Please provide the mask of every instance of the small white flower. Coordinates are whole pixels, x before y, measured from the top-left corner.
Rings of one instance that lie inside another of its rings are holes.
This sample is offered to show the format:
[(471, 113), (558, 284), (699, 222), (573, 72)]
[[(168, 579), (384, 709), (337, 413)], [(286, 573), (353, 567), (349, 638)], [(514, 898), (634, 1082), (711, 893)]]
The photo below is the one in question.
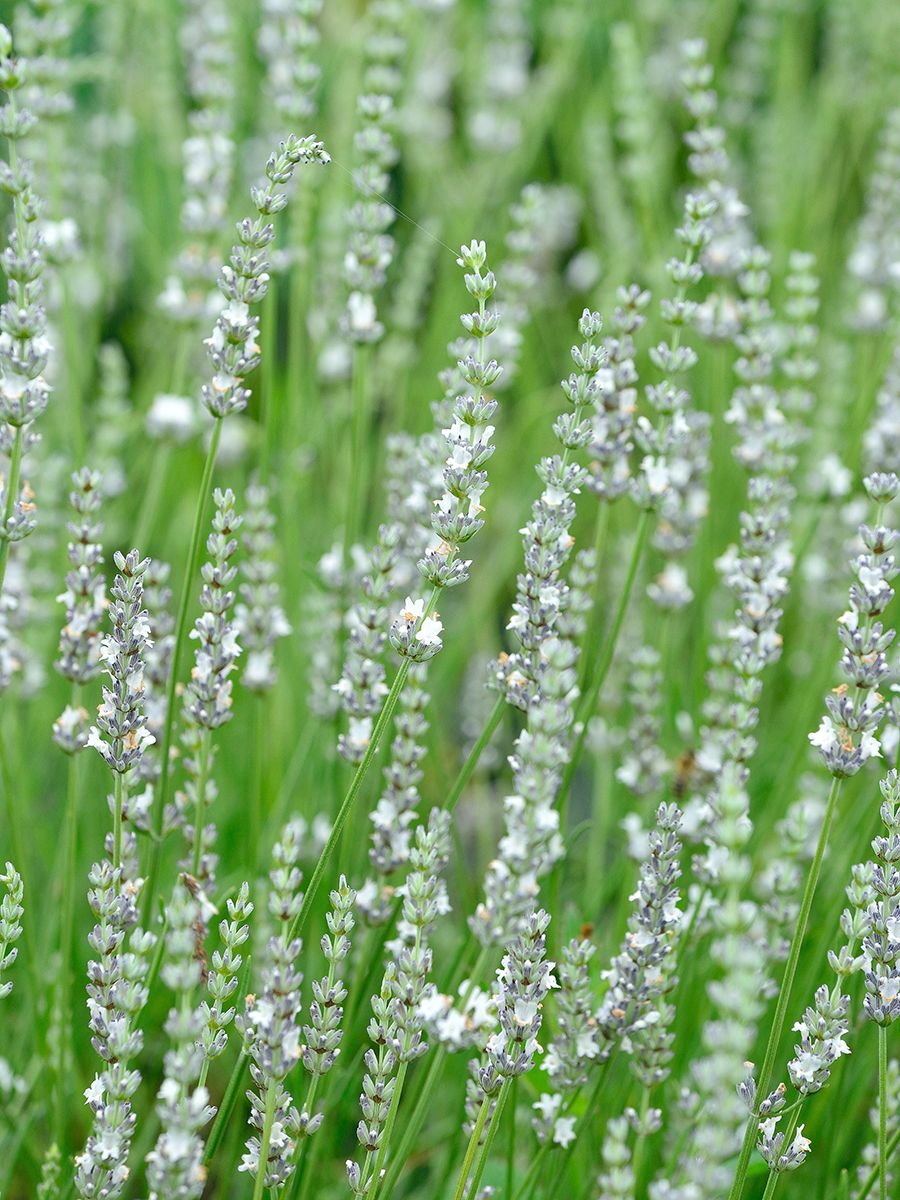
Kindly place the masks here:
[(165, 393), (156, 395), (152, 402), (146, 418), (146, 431), (151, 438), (170, 439), (176, 442), (185, 442), (193, 435), (197, 427), (197, 416), (194, 404), (189, 397)]
[(413, 623), (419, 620), (422, 616), (424, 611), (425, 603), (424, 599), (419, 599), (413, 600), (411, 597), (407, 596), (402, 610), (400, 614), (400, 619), (408, 623)]
[(565, 1148), (576, 1138), (575, 1129), (575, 1125), (576, 1121), (575, 1117), (560, 1117), (555, 1121), (553, 1136), (553, 1142), (561, 1147)]
[(796, 1131), (791, 1147), (792, 1151), (796, 1154), (804, 1154), (808, 1153), (811, 1147), (811, 1141), (803, 1135), (803, 1130), (806, 1125), (799, 1125)]
[(821, 721), (818, 729), (808, 735), (808, 739), (812, 745), (817, 747), (825, 751), (831, 750), (837, 743), (837, 739), (835, 727), (833, 723), (829, 717), (824, 716)]
[(443, 628), (442, 622), (434, 615), (424, 619), (416, 635), (417, 641), (424, 645), (440, 647), (442, 644), (440, 634)]

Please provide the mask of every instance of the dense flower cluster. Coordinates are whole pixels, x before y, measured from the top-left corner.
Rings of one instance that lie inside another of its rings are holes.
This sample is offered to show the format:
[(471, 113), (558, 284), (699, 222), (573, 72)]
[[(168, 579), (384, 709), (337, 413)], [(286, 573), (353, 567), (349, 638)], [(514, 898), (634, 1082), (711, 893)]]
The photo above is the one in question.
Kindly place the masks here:
[(408, 1065), (425, 1054), (423, 1001), (433, 956), (426, 937), (438, 914), (449, 910), (441, 874), (449, 857), (449, 817), (433, 809), (427, 826), (418, 826), (410, 854), (410, 872), (401, 891), (403, 902), (395, 951), (387, 964), (378, 995), (372, 998), (372, 1017), (368, 1026), (369, 1039), (377, 1049), (368, 1048), (364, 1058), (366, 1069), (360, 1099), (362, 1117), (357, 1127), (357, 1139), (365, 1154), (361, 1165), (350, 1159), (346, 1166), (352, 1192), (361, 1196), (380, 1181), (389, 1127), (396, 1117)]
[(280, 933), (268, 939), (258, 995), (248, 995), (246, 1012), (238, 1015), (235, 1021), (250, 1063), (250, 1072), (256, 1091), (249, 1093), (251, 1105), (250, 1125), (257, 1132), (248, 1139), (239, 1170), (248, 1172), (255, 1177), (262, 1169), (265, 1187), (280, 1187), (291, 1175), (296, 1140), (300, 1133), (300, 1118), (284, 1082), (300, 1058), (300, 987), (303, 979), (297, 963), (301, 948), (300, 940), (290, 937), (289, 929), (301, 903), (298, 830), (289, 824), (273, 850), (269, 910), (279, 923)]
[(13, 197), (14, 218), (7, 246), (0, 259), (8, 284), (8, 295), (0, 311), (0, 451), (10, 460), (0, 496), (2, 500), (2, 522), (0, 526), (0, 589), (2, 593), (10, 543), (21, 541), (33, 531), (36, 522), (31, 490), (21, 477), (23, 457), (33, 443), (32, 423), (45, 411), (50, 390), (45, 374), (52, 350), (46, 335), (43, 276), (45, 265), (43, 242), (38, 225), (41, 203), (34, 189), (31, 164), (18, 155), (18, 146), (37, 120), (29, 109), (19, 106), (16, 96), (28, 78), (28, 63), (13, 57), (12, 38), (6, 26), (0, 24), (0, 89), (5, 95), (5, 103), (0, 112), (0, 132), (9, 142), (9, 163), (2, 163), (2, 189)]
[(456, 364), (467, 388), (453, 400), (451, 423), (441, 431), (449, 452), (443, 471), (445, 491), (438, 501), (431, 522), (438, 543), (429, 548), (418, 564), (421, 574), (437, 589), (455, 586), (467, 580), (471, 561), (460, 558), (462, 547), (483, 527), (481, 498), (488, 485), (486, 466), (494, 450), (492, 443), (497, 402), (486, 393), (500, 378), (501, 368), (495, 360), (486, 358), (486, 341), (498, 327), (499, 315), (487, 306), (495, 291), (496, 279), (487, 267), (487, 255), (484, 242), (474, 242), (462, 247), (458, 262), (466, 271), (465, 282), (468, 293), (477, 301), (478, 310), (461, 316), (463, 327), (477, 345), (477, 354), (468, 353)]
[(349, 290), (343, 324), (344, 331), (353, 343), (375, 343), (383, 336), (384, 328), (377, 315), (376, 296), (384, 285), (387, 270), (394, 256), (394, 241), (388, 232), (394, 220), (394, 208), (383, 198), (390, 185), (390, 173), (399, 156), (393, 133), (396, 116), (395, 106), (403, 81), (401, 68), (406, 52), (406, 10), (401, 0), (375, 0), (368, 10), (370, 25), (365, 42), (366, 60), (363, 79), (363, 93), (358, 97), (357, 107), (360, 125), (354, 136), (354, 146), (357, 163), (354, 180), (357, 197), (349, 213), (349, 243), (344, 260), (344, 277)]
[(325, 164), (331, 161), (322, 144), (313, 137), (298, 138), (291, 135), (269, 159), (265, 168), (266, 182), (251, 189), (251, 195), (257, 214), (254, 218), (246, 218), (237, 225), (238, 238), (229, 261), (220, 269), (219, 288), (226, 301), (216, 320), (212, 335), (206, 340), (207, 352), (212, 368), (212, 377), (202, 390), (203, 402), (212, 416), (217, 419), (245, 410), (250, 394), (243, 381), (259, 363), (258, 318), (250, 316), (250, 307), (260, 303), (267, 293), (269, 280), (266, 251), (276, 236), (270, 219), (287, 205), (287, 193), (279, 190), (289, 183), (298, 164)]
[(281, 605), (281, 595), (277, 577), (277, 565), (273, 556), (275, 541), (273, 532), (275, 520), (268, 507), (268, 490), (255, 483), (247, 491), (243, 522), (244, 532), (242, 540), (245, 556), (242, 568), (243, 579), (239, 589), (241, 598), (235, 610), (235, 624), (247, 653), (241, 681), (247, 688), (258, 693), (266, 692), (274, 686), (277, 676), (273, 653), (277, 642), (292, 631)]
[(87, 992), (92, 1043), (104, 1066), (84, 1093), (92, 1118), (92, 1130), (82, 1153), (76, 1157), (75, 1187), (82, 1200), (113, 1200), (123, 1194), (130, 1174), (128, 1159), (137, 1121), (132, 1102), (141, 1080), (140, 1073), (133, 1065), (144, 1044), (138, 1021), (148, 998), (147, 979), (155, 937), (139, 928), (137, 906), (143, 881), (126, 876), (125, 869), (106, 860), (91, 867), (88, 901), (96, 922), (88, 940), (96, 959), (89, 963)]
[(885, 628), (879, 619), (895, 594), (890, 584), (898, 572), (894, 550), (900, 535), (893, 529), (882, 524), (885, 508), (900, 492), (900, 481), (895, 474), (877, 474), (866, 477), (865, 484), (871, 500), (878, 506), (875, 526), (861, 524), (858, 534), (864, 550), (851, 561), (855, 579), (849, 591), (850, 608), (838, 619), (838, 633), (843, 649), (841, 667), (848, 681), (826, 696), (827, 713), (808, 740), (818, 749), (831, 774), (838, 777), (854, 775), (868, 758), (880, 756), (880, 747), (876, 732), (883, 715), (882, 697), (876, 688), (888, 672), (886, 652), (894, 640), (895, 630)]
[(147, 748), (155, 739), (148, 729), (144, 710), (143, 677), (145, 656), (151, 639), (148, 615), (143, 606), (143, 578), (150, 564), (150, 559), (140, 559), (137, 549), (125, 555), (117, 551), (114, 560), (118, 573), (114, 581), (109, 615), (113, 631), (101, 640), (100, 657), (110, 681), (102, 689), (103, 700), (98, 709), (97, 725), (91, 727), (86, 744), (96, 749), (112, 771), (123, 774), (139, 765)]
[(171, 1045), (164, 1058), (164, 1077), (157, 1096), (157, 1109), (161, 1132), (147, 1158), (147, 1177), (151, 1200), (196, 1200), (202, 1193), (207, 1175), (202, 1161), (203, 1145), (200, 1132), (215, 1113), (206, 1088), (197, 1084), (204, 1056), (199, 1039), (204, 1025), (203, 1009), (194, 1006), (195, 992), (201, 983), (203, 972), (197, 950), (197, 927), (201, 920), (199, 902), (184, 879), (177, 885), (167, 909), (167, 929), (165, 937), (165, 959), (161, 973), (164, 981), (172, 991), (176, 1002), (170, 1010), (164, 1027)]
[[(96, 516), (102, 502), (99, 476), (86, 467), (72, 476), (73, 488), (69, 500), (78, 520), (69, 522), (67, 527), (72, 538), (67, 547), (71, 568), (65, 577), (66, 590), (59, 598), (66, 608), (66, 621), (61, 632), (57, 670), (77, 687), (95, 678), (100, 672), (100, 630), (105, 608), (105, 579), (101, 570), (103, 552), (100, 540), (102, 526)], [(54, 740), (69, 754), (84, 747), (87, 741), (87, 712), (79, 703), (67, 705), (53, 727)]]
[(266, 66), (267, 105), (270, 109), (272, 125), (277, 126), (276, 136), (285, 137), (298, 122), (312, 119), (316, 108), (314, 95), (321, 73), (320, 67), (312, 55), (320, 40), (317, 22), (323, 9), (323, 0), (262, 0), (258, 42), (260, 54)]
[(172, 319), (190, 327), (216, 312), (215, 279), (221, 265), (220, 241), (226, 228), (235, 164), (233, 82), (235, 74), (234, 21), (224, 0), (189, 0), (182, 28), (182, 42), (191, 107), (187, 115), (188, 131), (182, 146), (183, 198), (180, 218), (185, 240), (160, 298), (160, 306)]
[(664, 804), (657, 809), (655, 828), (650, 831), (648, 855), (641, 866), (629, 927), (620, 952), (613, 960), (606, 974), (608, 985), (597, 1018), (601, 1038), (598, 1058), (607, 1058), (618, 1040), (639, 1059), (643, 1041), (658, 1019), (657, 1006), (674, 981), (666, 972), (679, 925), (682, 920), (677, 883), (681, 873), (679, 858), (681, 846), (678, 836), (682, 815), (677, 806)]

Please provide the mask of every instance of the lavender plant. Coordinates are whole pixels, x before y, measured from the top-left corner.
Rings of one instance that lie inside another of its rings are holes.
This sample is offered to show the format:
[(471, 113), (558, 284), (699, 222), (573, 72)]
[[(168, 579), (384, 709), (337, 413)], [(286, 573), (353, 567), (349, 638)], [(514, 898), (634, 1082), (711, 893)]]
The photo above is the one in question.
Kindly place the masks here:
[[(0, 816), (0, 1196), (46, 1200), (187, 1197), (209, 1200), (780, 1200), (890, 1200), (900, 1171), (896, 1021), (900, 1007), (900, 665), (896, 653), (898, 413), (897, 18), (891, 6), (825, 1), (608, 5), (512, 0), (274, 0), (105, 5), (19, 0), (0, 46)], [(244, 220), (234, 198), (266, 163)], [(455, 325), (461, 267), (468, 301)]]

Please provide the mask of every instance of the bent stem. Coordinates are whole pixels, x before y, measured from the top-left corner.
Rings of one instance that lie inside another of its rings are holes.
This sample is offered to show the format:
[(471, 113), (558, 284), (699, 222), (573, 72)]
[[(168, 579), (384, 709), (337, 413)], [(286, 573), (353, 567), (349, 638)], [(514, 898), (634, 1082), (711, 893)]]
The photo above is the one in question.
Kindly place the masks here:
[(221, 433), (222, 420), (217, 418), (214, 422), (212, 434), (205, 462), (198, 495), (175, 629), (172, 657), (166, 693), (166, 708), (161, 749), (160, 775), (154, 799), (152, 829), (156, 836), (152, 840), (144, 899), (145, 921), (152, 908), (161, 854), (164, 814), (169, 791), (171, 774), (170, 765), (176, 694), (181, 659), (187, 634), (187, 621), (192, 587), (199, 560), (203, 525)]
[[(800, 911), (792, 939), (779, 993), (774, 1018), (771, 1025), (762, 1068), (757, 1081), (757, 1097), (762, 1101), (767, 1095), (786, 1015), (802, 945), (807, 929), (813, 900), (817, 886), (841, 787), (842, 779), (834, 777), (830, 789), (823, 824), (803, 893)], [(729, 1200), (740, 1200), (744, 1190), (750, 1158), (755, 1140), (758, 1117), (753, 1113), (748, 1120)]]

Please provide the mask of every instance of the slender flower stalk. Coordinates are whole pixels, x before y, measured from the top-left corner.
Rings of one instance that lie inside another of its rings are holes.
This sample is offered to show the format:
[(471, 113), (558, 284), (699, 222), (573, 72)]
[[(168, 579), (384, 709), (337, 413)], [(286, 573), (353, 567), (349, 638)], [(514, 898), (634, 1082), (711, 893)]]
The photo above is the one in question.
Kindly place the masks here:
[(431, 519), (435, 540), (417, 563), (420, 574), (433, 586), (428, 600), (410, 598), (390, 627), (390, 642), (403, 659), (366, 743), (365, 748), (309, 882), (302, 905), (292, 928), (293, 935), (302, 930), (321, 881), (381, 740), (394, 713), (412, 664), (432, 658), (441, 648), (442, 624), (434, 610), (442, 590), (467, 581), (472, 560), (462, 559), (463, 546), (483, 527), (481, 498), (488, 485), (486, 466), (495, 449), (492, 443), (497, 402), (485, 392), (499, 377), (502, 368), (493, 360), (487, 360), (485, 342), (498, 326), (499, 316), (487, 307), (497, 285), (492, 272), (488, 270), (485, 243), (475, 241), (461, 248), (458, 264), (466, 270), (465, 283), (468, 292), (478, 303), (477, 311), (462, 315), (463, 328), (477, 344), (477, 355), (467, 354), (457, 364), (464, 385), (453, 401), (451, 425), (442, 432), (449, 453), (443, 469), (445, 490)]
[(291, 923), (301, 904), (298, 827), (288, 824), (273, 851), (274, 867), (270, 874), (269, 910), (278, 923), (279, 933), (268, 940), (259, 995), (247, 997), (247, 1011), (236, 1018), (256, 1090), (250, 1094), (251, 1105), (250, 1124), (257, 1132), (248, 1139), (239, 1170), (248, 1172), (255, 1178), (253, 1200), (261, 1200), (265, 1189), (281, 1187), (291, 1175), (300, 1119), (284, 1081), (300, 1057), (300, 988), (303, 976), (297, 966), (302, 943), (290, 934)]
[(166, 914), (165, 955), (162, 977), (174, 994), (174, 1003), (168, 1014), (165, 1027), (170, 1043), (164, 1059), (164, 1077), (157, 1096), (157, 1111), (162, 1131), (147, 1158), (147, 1177), (150, 1200), (177, 1197), (181, 1200), (198, 1200), (207, 1179), (202, 1160), (203, 1145), (200, 1132), (215, 1114), (206, 1087), (198, 1081), (204, 1057), (200, 1036), (204, 1026), (203, 1008), (194, 1006), (193, 1000), (196, 989), (202, 982), (204, 967), (197, 953), (197, 929), (201, 921), (201, 904), (194, 890), (183, 877), (176, 886)]
[(151, 855), (145, 904), (152, 905), (158, 869), (163, 820), (169, 797), (171, 768), (170, 759), (180, 662), (186, 637), (189, 602), (200, 551), (202, 528), (224, 418), (244, 410), (251, 396), (245, 381), (259, 363), (258, 318), (250, 315), (250, 309), (264, 300), (269, 284), (266, 251), (276, 236), (270, 219), (285, 208), (288, 197), (282, 189), (289, 183), (298, 165), (326, 164), (331, 160), (323, 145), (313, 137), (299, 138), (291, 135), (267, 161), (265, 183), (250, 189), (256, 215), (237, 224), (238, 239), (229, 262), (221, 268), (218, 287), (226, 301), (205, 344), (213, 373), (202, 389), (202, 400), (214, 422), (197, 501), (176, 623), (161, 747), (161, 771), (154, 801), (153, 832), (157, 835)]
[(541, 1028), (543, 1003), (550, 989), (556, 986), (552, 963), (545, 960), (545, 935), (551, 918), (545, 911), (539, 910), (530, 914), (510, 946), (497, 973), (496, 1002), (500, 1029), (487, 1040), (484, 1063), (471, 1063), (472, 1082), (467, 1103), (470, 1136), (454, 1194), (454, 1200), (474, 1199), (513, 1080), (530, 1071), (539, 1048), (537, 1036)]
[[(59, 1009), (63, 1032), (59, 1036), (57, 1064), (60, 1112), (63, 1105), (63, 1080), (66, 1074), (70, 1043), (68, 1033), (70, 1022), (73, 938), (79, 813), (79, 754), (88, 742), (88, 713), (81, 703), (82, 687), (100, 674), (101, 628), (105, 605), (105, 579), (100, 568), (104, 554), (100, 542), (103, 527), (96, 517), (102, 501), (99, 476), (86, 467), (72, 475), (73, 488), (69, 500), (77, 518), (67, 524), (71, 537), (67, 549), (71, 567), (65, 578), (66, 589), (59, 598), (65, 607), (66, 617), (61, 633), (56, 669), (71, 682), (71, 700), (53, 726), (53, 740), (69, 755), (65, 836), (66, 860), (60, 929), (60, 970)], [(63, 1122), (58, 1111), (58, 1127)]]
[(37, 224), (41, 205), (33, 189), (32, 165), (19, 157), (18, 144), (34, 125), (36, 118), (27, 108), (20, 107), (15, 96), (27, 81), (28, 65), (12, 56), (13, 46), (11, 34), (5, 25), (0, 25), (0, 88), (6, 99), (0, 114), (0, 131), (9, 144), (8, 165), (3, 166), (4, 190), (13, 196), (14, 220), (7, 249), (2, 256), (2, 269), (8, 280), (8, 296), (0, 311), (4, 334), (0, 346), (0, 451), (10, 460), (0, 496), (0, 593), (2, 597), (11, 545), (29, 536), (37, 525), (31, 490), (22, 478), (23, 458), (35, 438), (31, 427), (46, 407), (50, 390), (45, 374), (52, 350), (46, 336), (43, 275), (45, 265), (42, 238)]
[(373, 997), (369, 1037), (376, 1048), (366, 1051), (366, 1074), (360, 1101), (363, 1116), (357, 1127), (357, 1138), (365, 1152), (362, 1163), (347, 1162), (349, 1184), (354, 1194), (375, 1200), (380, 1192), (384, 1166), (387, 1161), (409, 1065), (426, 1052), (421, 1005), (433, 956), (426, 937), (437, 916), (449, 909), (441, 873), (449, 856), (449, 816), (433, 809), (427, 828), (419, 825), (411, 855), (411, 870), (403, 889), (403, 907), (395, 952), (388, 962), (378, 996)]
[[(871, 500), (878, 506), (875, 526), (861, 525), (859, 534), (865, 551), (852, 562), (855, 578), (849, 592), (850, 608), (838, 620), (838, 634), (843, 647), (841, 666), (847, 681), (826, 697), (827, 714), (809, 739), (819, 750), (833, 780), (813, 861), (808, 873), (768, 1039), (763, 1064), (755, 1084), (755, 1095), (767, 1095), (799, 958), (843, 779), (857, 773), (868, 758), (881, 756), (876, 731), (884, 712), (876, 687), (888, 671), (886, 652), (895, 635), (878, 620), (895, 594), (889, 583), (898, 573), (893, 549), (899, 536), (896, 531), (882, 524), (885, 508), (900, 490), (897, 475), (879, 474), (866, 477), (865, 484)], [(744, 1190), (758, 1116), (751, 1113), (730, 1193), (730, 1200), (740, 1200)]]
[(131, 1103), (140, 1083), (140, 1073), (130, 1065), (140, 1054), (143, 1038), (137, 1021), (149, 995), (150, 954), (157, 939), (139, 928), (138, 905), (144, 881), (135, 874), (135, 834), (122, 830), (127, 814), (127, 777), (140, 763), (147, 746), (153, 742), (143, 711), (143, 673), (150, 626), (143, 606), (143, 576), (150, 563), (135, 551), (114, 555), (118, 573), (113, 586), (110, 613), (113, 629), (103, 640), (99, 653), (109, 677), (98, 712), (98, 724), (92, 726), (86, 744), (96, 749), (114, 774), (113, 831), (106, 839), (107, 858), (91, 867), (88, 900), (97, 922), (88, 939), (96, 958), (88, 967), (88, 1006), (93, 1045), (105, 1065), (84, 1094), (92, 1114), (92, 1129), (83, 1152), (76, 1157), (75, 1188), (84, 1200), (114, 1199), (123, 1193), (129, 1176), (128, 1157), (137, 1119)]

